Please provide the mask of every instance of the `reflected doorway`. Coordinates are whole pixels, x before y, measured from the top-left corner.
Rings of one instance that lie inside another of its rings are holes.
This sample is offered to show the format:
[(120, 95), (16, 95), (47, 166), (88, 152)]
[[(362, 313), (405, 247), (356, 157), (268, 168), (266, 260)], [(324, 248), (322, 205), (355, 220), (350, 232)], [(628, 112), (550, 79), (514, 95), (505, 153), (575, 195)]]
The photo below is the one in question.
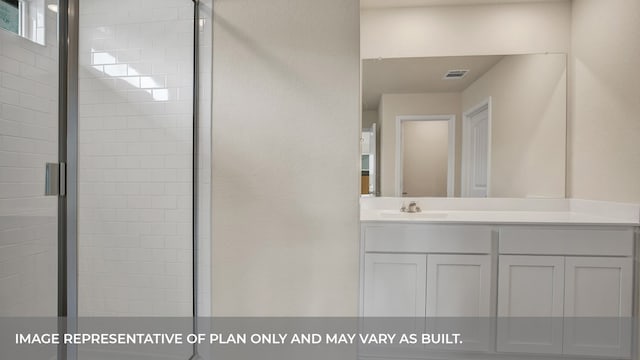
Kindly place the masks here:
[(396, 118), (396, 196), (413, 197), (453, 197), (454, 186), (455, 160), (455, 115), (415, 115), (413, 116), (400, 116)]
[(377, 144), (376, 140), (377, 134), (377, 128), (374, 122), (371, 127), (362, 130), (361, 145), (361, 195), (376, 196), (376, 178), (377, 174), (376, 167), (376, 162)]

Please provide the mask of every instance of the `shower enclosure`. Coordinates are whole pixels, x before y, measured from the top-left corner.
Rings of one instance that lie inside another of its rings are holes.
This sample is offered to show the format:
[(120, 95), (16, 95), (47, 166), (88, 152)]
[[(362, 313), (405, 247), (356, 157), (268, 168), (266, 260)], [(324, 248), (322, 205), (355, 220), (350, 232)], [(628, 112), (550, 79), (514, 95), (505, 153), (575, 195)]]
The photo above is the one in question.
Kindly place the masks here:
[[(21, 16), (15, 21), (32, 17), (38, 42), (9, 26), (0, 27), (0, 316), (119, 317), (188, 317), (209, 315), (210, 273), (210, 142), (211, 0), (30, 0), (0, 0), (0, 11)], [(63, 350), (58, 358), (68, 355)]]

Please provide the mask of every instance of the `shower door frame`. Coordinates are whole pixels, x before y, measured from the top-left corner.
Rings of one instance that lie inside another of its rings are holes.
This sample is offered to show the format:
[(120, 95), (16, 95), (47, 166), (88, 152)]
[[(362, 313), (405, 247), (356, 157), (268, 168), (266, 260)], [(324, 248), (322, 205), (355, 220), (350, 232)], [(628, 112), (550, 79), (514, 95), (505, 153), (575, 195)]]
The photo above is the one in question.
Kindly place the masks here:
[[(57, 310), (59, 333), (73, 332), (77, 331), (78, 305), (78, 211), (78, 123), (79, 19), (79, 0), (58, 0), (58, 10), (59, 78), (58, 85), (58, 159), (64, 185), (62, 194), (58, 196), (58, 285)], [(199, 148), (199, 82), (200, 68), (199, 57), (200, 25), (199, 20), (200, 0), (184, 0), (193, 2), (193, 40), (192, 153), (192, 306), (193, 330), (197, 330), (198, 302), (198, 261), (199, 209), (198, 204)], [(75, 360), (77, 356), (76, 348), (60, 344), (58, 348), (58, 360)], [(190, 359), (199, 358), (198, 349), (195, 344)]]

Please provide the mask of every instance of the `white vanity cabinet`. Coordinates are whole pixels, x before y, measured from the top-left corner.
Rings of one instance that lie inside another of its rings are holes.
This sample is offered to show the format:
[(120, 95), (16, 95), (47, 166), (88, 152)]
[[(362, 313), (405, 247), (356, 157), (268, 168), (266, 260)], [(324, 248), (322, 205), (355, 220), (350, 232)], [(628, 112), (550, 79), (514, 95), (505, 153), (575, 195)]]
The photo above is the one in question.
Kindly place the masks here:
[(512, 227), (500, 230), (500, 248), (498, 279), (498, 324), (497, 351), (504, 352), (582, 355), (625, 358), (630, 356), (633, 276), (633, 230), (628, 228), (596, 228), (592, 229), (557, 227)]
[(489, 255), (396, 254), (391, 253), (366, 253), (365, 258), (364, 285), (364, 298), (368, 300), (363, 303), (363, 316), (394, 317), (461, 317), (468, 316), (483, 317), (490, 316), (490, 287), (491, 259)]
[[(428, 222), (390, 222), (372, 221), (362, 223), (361, 254), (361, 316), (372, 316), (425, 318), (419, 328), (428, 333), (461, 331), (464, 335), (464, 345), (422, 347), (422, 353), (387, 353), (380, 355), (389, 358), (409, 357), (427, 359), (472, 358), (475, 352), (481, 360), (491, 355), (497, 359), (530, 359), (538, 355), (551, 359), (588, 357), (598, 359), (630, 359), (632, 354), (632, 334), (635, 244), (635, 226), (545, 224), (527, 225), (493, 224), (448, 224)], [(438, 318), (459, 319), (461, 328), (442, 329)], [(465, 320), (471, 318), (488, 319), (482, 327)]]
[(553, 354), (562, 354), (562, 330), (564, 278), (564, 262), (562, 257), (546, 256), (516, 256), (504, 255), (499, 257), (498, 286), (498, 326), (497, 347), (498, 351)]
[[(464, 343), (455, 347), (459, 350), (489, 351), (491, 335), (488, 329), (492, 324), (487, 320), (491, 315), (491, 256), (487, 254), (482, 255), (462, 254), (428, 254), (427, 259), (426, 314), (426, 333), (464, 333)], [(446, 317), (445, 327), (439, 327), (436, 318)], [(430, 346), (434, 348), (446, 349), (448, 345)]]
[(427, 274), (426, 317), (490, 317), (491, 259), (490, 255), (474, 255), (458, 254), (454, 255), (431, 254), (427, 255)]
[(421, 254), (397, 254), (373, 253), (365, 255), (364, 298), (369, 300), (364, 303), (363, 316), (391, 317), (425, 317), (426, 256)]
[(631, 258), (577, 257), (566, 257), (565, 262), (565, 284), (564, 315), (566, 320), (564, 324), (564, 354), (624, 357), (630, 356), (632, 303), (632, 274), (633, 262)]
[[(364, 267), (362, 274), (363, 296), (361, 306), (363, 316), (404, 317), (425, 317), (424, 330), (428, 332), (446, 332), (430, 319), (436, 317), (459, 318), (465, 317), (488, 318), (491, 314), (491, 243), (492, 233), (490, 228), (485, 226), (466, 227), (437, 225), (388, 224), (383, 226), (377, 225), (363, 226)], [(457, 348), (467, 350), (488, 351), (490, 344), (489, 332), (479, 326), (470, 326), (465, 333), (465, 342)]]

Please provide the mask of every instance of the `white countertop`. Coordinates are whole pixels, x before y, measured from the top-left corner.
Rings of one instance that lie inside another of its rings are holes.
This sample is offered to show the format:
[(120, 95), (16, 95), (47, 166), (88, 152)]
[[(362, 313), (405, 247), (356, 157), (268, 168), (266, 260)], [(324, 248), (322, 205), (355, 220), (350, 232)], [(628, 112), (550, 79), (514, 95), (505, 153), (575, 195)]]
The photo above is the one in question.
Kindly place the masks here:
[(581, 213), (563, 212), (525, 211), (426, 211), (421, 213), (400, 215), (385, 213), (385, 211), (375, 210), (366, 210), (361, 212), (361, 222), (381, 221), (386, 222), (407, 222), (412, 223), (416, 222), (433, 223), (470, 223), (505, 224), (579, 224), (602, 225), (637, 225), (639, 224), (622, 219), (610, 218)]
[[(543, 224), (566, 225), (613, 225), (640, 226), (640, 205), (569, 199), (554, 199), (550, 200), (538, 199), (443, 199), (421, 198), (417, 199), (379, 198), (371, 198), (361, 202), (360, 218), (362, 222), (423, 223), (445, 223), (502, 224)], [(399, 209), (403, 202), (407, 203), (414, 199), (423, 210), (419, 213), (401, 213)]]

